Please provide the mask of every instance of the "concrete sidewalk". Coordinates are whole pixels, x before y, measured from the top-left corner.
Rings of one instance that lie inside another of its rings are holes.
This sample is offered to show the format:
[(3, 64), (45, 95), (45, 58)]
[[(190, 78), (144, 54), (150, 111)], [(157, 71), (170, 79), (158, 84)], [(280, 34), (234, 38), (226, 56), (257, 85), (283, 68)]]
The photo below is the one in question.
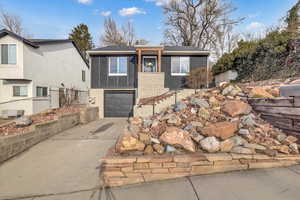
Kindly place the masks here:
[(21, 199), (30, 200), (102, 200), (110, 199), (119, 200), (151, 200), (155, 199), (174, 200), (180, 200), (184, 199), (191, 200), (251, 200), (255, 199), (260, 200), (296, 200), (300, 199), (300, 166), (296, 166), (287, 168), (278, 168), (262, 170), (245, 171), (221, 174), (198, 176), (167, 181), (149, 183), (110, 189), (104, 191), (100, 190), (98, 176), (100, 163), (98, 162), (99, 158), (103, 157), (107, 150), (115, 141), (126, 123), (126, 120), (101, 120), (84, 126), (80, 126), (62, 133), (50, 139), (35, 146), (26, 152), (0, 166), (0, 200), (17, 200)]

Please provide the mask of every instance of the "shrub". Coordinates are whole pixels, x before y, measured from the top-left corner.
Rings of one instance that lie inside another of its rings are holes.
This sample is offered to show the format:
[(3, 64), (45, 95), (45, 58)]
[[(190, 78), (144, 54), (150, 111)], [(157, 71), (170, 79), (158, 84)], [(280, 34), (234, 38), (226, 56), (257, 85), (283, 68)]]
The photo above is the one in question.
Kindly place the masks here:
[(233, 52), (228, 54), (224, 54), (219, 60), (213, 67), (213, 74), (216, 75), (220, 73), (225, 72), (229, 70), (236, 70), (239, 74), (237, 79), (240, 81), (244, 80), (248, 81), (250, 80), (255, 81), (260, 80), (264, 80), (272, 78), (284, 78), (281, 76), (290, 76), (290, 74), (282, 73), (285, 69), (285, 63), (289, 53), (288, 50), (288, 46), (289, 40), (293, 37), (288, 32), (276, 30), (271, 32), (263, 39), (256, 41), (240, 41), (237, 48)]
[[(200, 68), (199, 68), (190, 72), (189, 76), (187, 78), (187, 83), (189, 88), (197, 89), (198, 88), (202, 88), (207, 86), (207, 82), (210, 86), (213, 82), (213, 77), (211, 69), (207, 74), (207, 69), (206, 67), (202, 67)], [(208, 78), (208, 83), (207, 81)]]

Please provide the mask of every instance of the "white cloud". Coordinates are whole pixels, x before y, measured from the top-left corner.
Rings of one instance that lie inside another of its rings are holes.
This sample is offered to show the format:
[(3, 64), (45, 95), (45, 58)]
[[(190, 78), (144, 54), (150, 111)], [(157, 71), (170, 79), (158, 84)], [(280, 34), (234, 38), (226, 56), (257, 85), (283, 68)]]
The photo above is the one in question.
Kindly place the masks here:
[(133, 8), (124, 8), (120, 10), (119, 9), (119, 14), (122, 16), (129, 16), (139, 14), (146, 14), (146, 12), (141, 9), (136, 7), (131, 7)]
[(88, 4), (92, 2), (94, 0), (77, 0), (78, 2), (84, 4)]
[(111, 11), (104, 11), (100, 12), (100, 16), (101, 15), (105, 17), (107, 17), (111, 15)]
[(265, 27), (266, 26), (262, 23), (258, 22), (252, 22), (246, 26), (246, 29), (249, 31), (260, 31), (264, 29)]
[(106, 11), (101, 11), (98, 9), (94, 9), (92, 13), (94, 14), (92, 15), (100, 15), (106, 17), (110, 16), (112, 13), (112, 12), (108, 10)]
[(247, 18), (250, 19), (256, 18), (260, 16), (262, 14), (258, 13), (253, 13), (255, 14), (251, 14), (247, 15)]
[[(158, 6), (163, 6), (168, 4), (171, 3), (172, 0), (144, 0), (147, 2), (153, 2)], [(180, 1), (182, 0), (178, 0), (176, 1)]]

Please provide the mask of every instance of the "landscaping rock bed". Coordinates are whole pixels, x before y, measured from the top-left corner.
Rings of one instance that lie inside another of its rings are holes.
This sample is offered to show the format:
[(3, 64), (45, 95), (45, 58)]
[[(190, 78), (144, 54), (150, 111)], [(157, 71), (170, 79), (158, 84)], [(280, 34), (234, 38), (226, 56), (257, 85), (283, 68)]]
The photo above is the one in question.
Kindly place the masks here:
[(54, 120), (58, 118), (59, 116), (67, 114), (76, 113), (80, 112), (81, 108), (82, 109), (86, 107), (81, 105), (79, 106), (73, 106), (65, 107), (57, 109), (53, 109), (34, 115), (26, 117), (23, 117), (19, 119), (12, 121), (11, 123), (0, 125), (0, 136), (5, 136), (22, 134), (31, 130), (33, 125)]
[(252, 108), (248, 103), (248, 99), (259, 98), (272, 99), (279, 96), (279, 88), (277, 83), (269, 86), (263, 86), (252, 84), (244, 84), (239, 86), (232, 84), (224, 84), (218, 88), (211, 89), (206, 91), (201, 91), (183, 100), (159, 113), (147, 118), (129, 118), (129, 125), (125, 127), (124, 133), (118, 139), (115, 146), (110, 149), (106, 157), (102, 159), (102, 175), (105, 186), (112, 187), (189, 176), (242, 170), (288, 166), (300, 163), (298, 138), (286, 134), (263, 120), (258, 113), (254, 112)]
[(209, 90), (199, 92), (160, 113), (148, 118), (131, 118), (129, 126), (125, 128), (124, 134), (118, 139), (115, 149), (116, 155), (159, 155), (169, 153), (173, 153), (198, 152), (207, 153), (226, 152), (250, 155), (261, 153), (270, 156), (275, 156), (279, 153), (288, 154), (299, 154), (299, 146), (296, 137), (287, 135), (278, 129), (261, 119), (259, 115), (253, 111), (251, 107), (247, 102), (248, 97), (270, 98), (279, 95), (278, 88), (250, 87), (241, 87), (231, 84), (224, 84), (223, 86)]

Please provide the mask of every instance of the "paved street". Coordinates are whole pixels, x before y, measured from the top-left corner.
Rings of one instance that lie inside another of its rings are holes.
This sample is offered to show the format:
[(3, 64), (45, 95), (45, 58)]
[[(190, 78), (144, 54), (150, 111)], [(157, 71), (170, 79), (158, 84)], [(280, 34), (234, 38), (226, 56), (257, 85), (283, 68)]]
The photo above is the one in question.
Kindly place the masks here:
[(112, 120), (107, 119), (71, 129), (37, 145), (29, 150), (0, 166), (0, 200), (16, 200), (20, 199), (31, 200), (104, 200), (110, 199), (121, 200), (133, 200), (137, 199), (150, 200), (156, 199), (173, 200), (180, 200), (184, 199), (197, 200), (241, 200), (255, 199), (272, 200), (298, 200), (300, 195), (300, 166), (285, 168), (258, 170), (211, 175), (199, 176), (174, 180), (150, 183), (139, 185), (129, 186), (101, 191), (98, 178), (99, 168), (99, 164), (98, 160), (104, 155), (106, 151), (114, 142), (126, 123), (126, 120)]

